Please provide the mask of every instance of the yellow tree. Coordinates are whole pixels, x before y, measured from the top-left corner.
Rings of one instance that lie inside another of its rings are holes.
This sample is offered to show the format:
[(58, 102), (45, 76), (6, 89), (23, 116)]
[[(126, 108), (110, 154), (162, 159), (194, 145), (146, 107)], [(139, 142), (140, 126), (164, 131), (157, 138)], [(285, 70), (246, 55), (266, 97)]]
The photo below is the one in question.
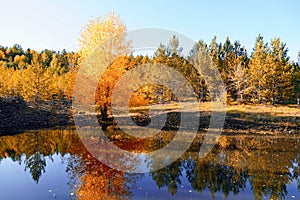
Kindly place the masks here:
[(55, 81), (51, 81), (50, 90), (52, 91), (53, 95), (54, 93), (59, 95), (59, 97), (62, 97), (64, 91), (65, 85), (64, 78), (63, 73), (64, 75), (64, 68), (61, 67), (61, 63), (59, 61), (58, 57), (56, 53), (52, 53), (52, 58), (47, 69), (47, 72), (51, 74), (52, 78), (52, 80), (56, 80)]
[(27, 60), (27, 57), (25, 55), (21, 55), (20, 57), (20, 55), (16, 55), (14, 58), (14, 62), (18, 65), (17, 66), (18, 69), (22, 69), (27, 67), (27, 62), (26, 64)]
[[(120, 55), (126, 55), (129, 51), (129, 42), (126, 42), (126, 26), (122, 22), (119, 17), (113, 13), (103, 18), (105, 19), (98, 18), (91, 20), (83, 30), (80, 35), (79, 42), (80, 42), (79, 57), (79, 67), (85, 66), (84, 69), (86, 78), (83, 80), (89, 80), (93, 82), (86, 82), (82, 84), (93, 84), (99, 78), (97, 72), (99, 70), (95, 69), (95, 68), (104, 63), (109, 67)], [(113, 82), (117, 78), (114, 76), (105, 76), (105, 81), (103, 77), (97, 85), (104, 85), (100, 90), (104, 90), (103, 97), (96, 97), (99, 99), (107, 99), (106, 95), (110, 93), (110, 91), (105, 91), (113, 89), (110, 87), (106, 87), (105, 83), (109, 83)], [(107, 119), (108, 104), (104, 101), (105, 102), (100, 103), (99, 108), (103, 119)], [(91, 58), (91, 54), (97, 49), (99, 52), (96, 59), (95, 57)], [(81, 90), (86, 93), (87, 85)], [(85, 98), (94, 98), (92, 97), (82, 97)], [(78, 90), (81, 88), (77, 88)]]
[(237, 99), (240, 103), (244, 102), (244, 95), (247, 89), (248, 89), (247, 86), (248, 76), (245, 72), (246, 70), (245, 63), (244, 65), (242, 61), (239, 61), (239, 58), (237, 58), (235, 63), (232, 64), (230, 69), (231, 69), (228, 75), (228, 77), (231, 81), (230, 85), (230, 89), (234, 91), (236, 94), (236, 101)]
[[(109, 114), (111, 110), (110, 111), (112, 93), (118, 82), (127, 71), (135, 67), (139, 64), (137, 59), (132, 56), (120, 56), (113, 62), (109, 68), (107, 68), (97, 86), (95, 101), (96, 100), (97, 107), (102, 108), (100, 111), (103, 119), (108, 118), (107, 114)], [(149, 100), (145, 94), (147, 92), (145, 87), (142, 86), (141, 88), (137, 88), (137, 90), (133, 92), (129, 100), (128, 105), (130, 107), (144, 106), (148, 104)], [(123, 89), (122, 92), (118, 93), (118, 97), (124, 97)]]
[(80, 44), (79, 55), (80, 57), (79, 62), (82, 63), (91, 53), (93, 51), (100, 46), (105, 45), (108, 41), (110, 44), (110, 53), (113, 54), (119, 50), (124, 51), (125, 49), (129, 49), (129, 43), (125, 42), (126, 33), (126, 28), (125, 24), (121, 21), (119, 17), (113, 13), (109, 14), (111, 15), (107, 15), (103, 20), (99, 17), (95, 19), (90, 20), (88, 24), (84, 28), (80, 35), (79, 40)]
[(263, 38), (260, 34), (256, 39), (255, 47), (250, 59), (249, 65), (247, 71), (248, 76), (249, 74), (249, 79), (247, 83), (248, 88), (246, 91), (247, 95), (249, 95), (254, 102), (257, 101), (259, 102), (257, 103), (261, 103), (265, 96), (264, 93), (266, 89), (266, 82), (267, 84), (266, 75), (266, 67), (267, 49), (267, 45), (264, 43)]
[(14, 69), (12, 68), (8, 68), (4, 65), (3, 64), (2, 66), (0, 62), (0, 96), (7, 96), (11, 94), (12, 86), (13, 88), (12, 78), (14, 73)]
[(68, 72), (59, 76), (60, 81), (59, 83), (59, 87), (62, 92), (69, 98), (67, 99), (71, 99), (72, 95), (72, 93), (74, 85), (74, 81), (76, 77), (77, 70), (75, 69), (73, 69)]
[(2, 60), (6, 59), (5, 53), (0, 49), (0, 60)]
[(52, 60), (50, 63), (50, 68), (53, 69), (57, 69), (55, 70), (51, 70), (60, 75), (57, 77), (58, 79), (55, 84), (60, 92), (65, 95), (66, 95), (68, 99), (72, 99), (72, 93), (74, 85), (74, 84), (78, 70), (78, 66), (77, 61), (79, 56), (78, 53), (65, 53), (65, 56), (63, 53), (63, 58), (59, 59), (58, 55), (52, 55)]
[(23, 81), (23, 95), (25, 99), (29, 99), (37, 101), (43, 99), (48, 99), (50, 96), (52, 91), (51, 90), (51, 85), (53, 80), (51, 71), (44, 66), (42, 64), (40, 55), (36, 52), (33, 54), (33, 58), (31, 64), (32, 65), (29, 65), (25, 71), (24, 69), (22, 73)]

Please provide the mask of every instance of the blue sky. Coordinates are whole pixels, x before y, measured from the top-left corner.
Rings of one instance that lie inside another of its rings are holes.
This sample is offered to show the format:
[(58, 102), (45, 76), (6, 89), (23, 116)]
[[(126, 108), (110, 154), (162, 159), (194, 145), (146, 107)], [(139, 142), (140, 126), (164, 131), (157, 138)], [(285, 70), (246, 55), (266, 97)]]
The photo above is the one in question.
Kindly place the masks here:
[(74, 51), (78, 48), (78, 37), (83, 26), (93, 17), (103, 16), (113, 11), (118, 14), (127, 26), (128, 30), (143, 28), (163, 28), (172, 30), (185, 35), (196, 41), (202, 39), (208, 44), (215, 34), (219, 41), (223, 42), (228, 35), (231, 41), (238, 40), (251, 52), (254, 45), (255, 39), (260, 32), (267, 43), (274, 37), (279, 37), (288, 45), (290, 58), (296, 61), (298, 51), (300, 51), (300, 1), (294, 0), (287, 1), (269, 0), (225, 1), (186, 1), (156, 0), (140, 1), (136, 0), (126, 1), (72, 0), (2, 0), (0, 5), (0, 17), (1, 21), (0, 32), (0, 45), (11, 46), (16, 43), (22, 45), (23, 48), (29, 48), (41, 50), (46, 48), (56, 50), (62, 50), (63, 48)]

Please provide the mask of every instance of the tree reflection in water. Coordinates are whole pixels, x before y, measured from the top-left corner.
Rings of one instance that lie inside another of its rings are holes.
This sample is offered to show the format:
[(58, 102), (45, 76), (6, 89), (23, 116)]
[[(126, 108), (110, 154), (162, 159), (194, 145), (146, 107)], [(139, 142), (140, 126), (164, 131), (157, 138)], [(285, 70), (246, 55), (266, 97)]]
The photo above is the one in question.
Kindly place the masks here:
[[(219, 140), (219, 144), (208, 156), (203, 159), (198, 159), (198, 152), (189, 151), (180, 159), (162, 170), (153, 173), (152, 177), (159, 186), (161, 181), (166, 179), (160, 177), (161, 172), (164, 177), (179, 174), (183, 172), (174, 173), (174, 169), (181, 169), (185, 171), (186, 177), (191, 184), (192, 188), (200, 193), (208, 188), (210, 192), (213, 199), (216, 192), (222, 192), (224, 197), (228, 197), (230, 193), (236, 195), (240, 192), (245, 190), (247, 181), (249, 182), (255, 199), (262, 199), (263, 195), (275, 199), (283, 199), (288, 195), (287, 188), (295, 179), (300, 190), (299, 171), (299, 152), (300, 148), (299, 143), (299, 139), (286, 137), (253, 137), (244, 136), (236, 137), (224, 136)], [(180, 183), (179, 177), (172, 177), (172, 180), (177, 180), (170, 183), (168, 188), (177, 188)], [(191, 145), (191, 149), (195, 148)], [(178, 185), (174, 186), (175, 182)]]
[[(204, 158), (199, 160), (197, 150), (197, 140), (182, 157), (172, 164), (160, 170), (149, 173), (150, 176), (156, 184), (158, 188), (167, 187), (168, 191), (171, 195), (176, 195), (179, 191), (183, 179), (187, 179), (192, 188), (200, 194), (209, 191), (213, 199), (217, 192), (222, 192), (225, 198), (231, 195), (238, 195), (244, 191), (247, 187), (251, 187), (254, 199), (261, 199), (265, 196), (275, 199), (285, 199), (288, 195), (288, 189), (291, 184), (297, 184), (299, 191), (300, 187), (299, 167), (300, 163), (300, 146), (298, 137), (282, 136), (222, 136), (213, 151)], [(70, 190), (75, 192), (76, 199), (131, 199), (135, 194), (131, 192), (136, 186), (137, 181), (143, 181), (144, 175), (130, 174), (112, 169), (101, 163), (96, 159), (86, 150), (76, 132), (72, 128), (52, 130), (32, 131), (13, 136), (4, 136), (0, 137), (0, 159), (9, 158), (13, 161), (20, 164), (24, 162), (26, 170), (30, 172), (34, 181), (37, 183), (45, 171), (48, 158), (55, 154), (67, 159), (67, 172), (70, 178), (69, 184)], [(153, 140), (150, 144), (156, 146), (155, 142), (162, 143), (157, 140)], [(140, 144), (136, 144), (138, 149)]]

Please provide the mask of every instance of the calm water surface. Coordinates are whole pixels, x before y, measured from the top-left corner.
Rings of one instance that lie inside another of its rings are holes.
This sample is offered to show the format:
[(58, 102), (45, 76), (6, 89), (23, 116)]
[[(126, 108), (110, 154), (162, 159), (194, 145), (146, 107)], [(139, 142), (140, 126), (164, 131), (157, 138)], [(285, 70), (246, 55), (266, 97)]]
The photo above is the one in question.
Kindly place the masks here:
[[(0, 136), (0, 191), (1, 199), (119, 199), (300, 199), (300, 179), (299, 175), (300, 149), (300, 138), (292, 136), (222, 136), (216, 148), (205, 158), (199, 160), (197, 152), (197, 145), (192, 146), (182, 157), (172, 164), (158, 171), (142, 174), (129, 174), (112, 169), (101, 163), (90, 154), (82, 144), (75, 130), (71, 128), (63, 129), (30, 131), (14, 136)], [(152, 146), (157, 145), (152, 142)]]

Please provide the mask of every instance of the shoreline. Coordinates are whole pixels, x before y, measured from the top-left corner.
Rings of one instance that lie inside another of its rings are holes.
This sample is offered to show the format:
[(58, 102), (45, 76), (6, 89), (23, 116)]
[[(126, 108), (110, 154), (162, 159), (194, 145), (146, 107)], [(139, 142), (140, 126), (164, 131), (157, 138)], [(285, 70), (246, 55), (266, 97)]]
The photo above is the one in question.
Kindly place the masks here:
[[(227, 135), (285, 135), (290, 134), (295, 135), (300, 133), (300, 107), (296, 105), (260, 105), (230, 105), (226, 106), (226, 116), (222, 134)], [(74, 126), (73, 113), (70, 103), (60, 102), (47, 102), (46, 107), (44, 103), (38, 104), (32, 104), (22, 101), (15, 100), (10, 102), (0, 99), (1, 103), (0, 116), (0, 135), (18, 134), (26, 130), (36, 130), (46, 128), (50, 128), (70, 126)], [(176, 130), (180, 124), (180, 113), (177, 105), (167, 105), (163, 111), (156, 109), (156, 114), (149, 117), (149, 114), (145, 113), (146, 108), (134, 108), (130, 116), (135, 123), (143, 126), (150, 122), (152, 118), (159, 117), (162, 113), (167, 113), (167, 119), (164, 130)], [(204, 130), (209, 127), (210, 117), (210, 102), (200, 103), (199, 112), (195, 112), (195, 107), (186, 104), (185, 112), (192, 117), (199, 117), (200, 112), (200, 121), (198, 130)], [(114, 119), (110, 117), (109, 121), (101, 121), (99, 115), (97, 115), (100, 124), (107, 127), (112, 126), (116, 126), (118, 121), (123, 119), (126, 116), (119, 116)], [(75, 114), (86, 121), (88, 127), (88, 118), (96, 116), (94, 114)], [(55, 107), (48, 106), (52, 103)]]

